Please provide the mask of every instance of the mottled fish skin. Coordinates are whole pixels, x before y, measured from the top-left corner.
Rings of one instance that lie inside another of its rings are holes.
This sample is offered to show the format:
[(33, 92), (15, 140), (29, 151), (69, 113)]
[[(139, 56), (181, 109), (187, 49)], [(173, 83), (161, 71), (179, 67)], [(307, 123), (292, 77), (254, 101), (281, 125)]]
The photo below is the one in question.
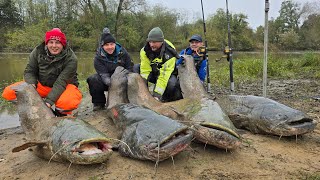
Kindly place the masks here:
[(108, 90), (107, 104), (108, 104), (107, 108), (109, 109), (118, 104), (125, 103), (129, 103), (128, 97), (127, 94), (128, 79), (127, 78), (129, 71), (124, 68), (125, 67), (120, 66), (118, 67), (117, 67), (111, 77), (111, 84)]
[(240, 146), (241, 142), (240, 140), (240, 136), (232, 122), (217, 102), (213, 100), (213, 97), (207, 93), (197, 74), (196, 70), (195, 72), (194, 60), (192, 56), (187, 55), (183, 56), (184, 60), (184, 64), (180, 65), (178, 68), (179, 79), (183, 97), (185, 99), (191, 99), (196, 104), (200, 104), (200, 107), (197, 107), (198, 111), (193, 112), (193, 115), (189, 115), (190, 120), (193, 122), (201, 122), (194, 124), (193, 129), (195, 129), (195, 137), (202, 142), (210, 144), (216, 146), (220, 148), (229, 149), (234, 149)]
[[(52, 130), (51, 134), (52, 142), (52, 152), (56, 153), (57, 155), (66, 159), (70, 162), (77, 164), (93, 164), (100, 163), (104, 162), (108, 160), (112, 153), (112, 140), (110, 139), (104, 134), (96, 129), (91, 125), (84, 121), (77, 119), (63, 118), (65, 119), (60, 120)], [(81, 147), (84, 144), (88, 144), (93, 145), (94, 149), (88, 150), (87, 154)], [(97, 153), (89, 153), (90, 151)]]
[(246, 96), (234, 95), (229, 95), (229, 96), (218, 98), (219, 103), (227, 113), (230, 118), (233, 122), (236, 127), (239, 128), (246, 129), (254, 133), (264, 134), (268, 134), (282, 136), (294, 136), (312, 132), (316, 126), (316, 122), (309, 117), (301, 111), (297, 110), (275, 101), (268, 98), (250, 95)]
[(182, 151), (189, 146), (193, 137), (192, 133), (187, 126), (182, 124), (167, 117), (159, 114), (151, 110), (141, 106), (128, 103), (130, 104), (119, 104), (114, 106), (108, 110), (108, 114), (113, 120), (113, 121), (121, 133), (121, 141), (124, 142), (119, 144), (119, 152), (123, 155), (142, 160), (161, 161), (172, 157)]
[[(18, 112), (21, 125), (26, 135), (27, 143), (13, 149), (13, 152), (17, 152), (32, 147), (34, 154), (41, 158), (62, 162), (67, 161), (76, 164), (91, 164), (104, 162), (109, 158), (112, 152), (111, 140), (105, 135), (97, 130), (89, 124), (77, 118), (59, 118), (54, 115), (51, 109), (47, 107), (33, 86), (27, 83), (23, 83), (13, 88), (17, 92), (18, 108)], [(86, 154), (86, 151), (81, 147), (89, 145), (94, 149), (89, 149), (88, 151), (97, 153)]]
[[(158, 101), (153, 98), (147, 88), (145, 82), (139, 74), (133, 73), (128, 74), (128, 89), (127, 94), (130, 103), (138, 104), (142, 106), (147, 107), (163, 115), (182, 122), (188, 125), (194, 131), (194, 135), (196, 139), (204, 143), (212, 145), (224, 149), (235, 149), (240, 146), (241, 142), (240, 137), (237, 132), (237, 130), (229, 118), (220, 107), (218, 103), (211, 99), (204, 89), (197, 74), (193, 72), (194, 65), (192, 57), (190, 56), (185, 57), (186, 62), (184, 66), (178, 67), (180, 80), (181, 88), (183, 92), (183, 99), (177, 101), (164, 103)], [(192, 71), (184, 68), (190, 68), (191, 67)]]
[(147, 108), (135, 104), (129, 103), (127, 95), (127, 81), (128, 72), (122, 67), (117, 67), (114, 73), (111, 77), (111, 87), (109, 88), (108, 99), (108, 107), (107, 109), (108, 115), (113, 121), (120, 133), (121, 142), (119, 143), (118, 150), (122, 155), (142, 160), (161, 161), (172, 157), (185, 149), (190, 144), (193, 137), (192, 131), (189, 130), (188, 127), (165, 116), (157, 114), (157, 113)]

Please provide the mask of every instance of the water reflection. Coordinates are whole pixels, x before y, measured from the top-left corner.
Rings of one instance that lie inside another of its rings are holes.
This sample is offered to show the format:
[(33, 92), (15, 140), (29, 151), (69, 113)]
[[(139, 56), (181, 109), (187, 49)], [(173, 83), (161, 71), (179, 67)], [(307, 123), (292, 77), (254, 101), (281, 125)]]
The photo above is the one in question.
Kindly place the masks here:
[(17, 127), (20, 126), (19, 117), (17, 113), (12, 114), (8, 113), (8, 111), (6, 110), (2, 112), (1, 111), (0, 120), (0, 129), (4, 129)]

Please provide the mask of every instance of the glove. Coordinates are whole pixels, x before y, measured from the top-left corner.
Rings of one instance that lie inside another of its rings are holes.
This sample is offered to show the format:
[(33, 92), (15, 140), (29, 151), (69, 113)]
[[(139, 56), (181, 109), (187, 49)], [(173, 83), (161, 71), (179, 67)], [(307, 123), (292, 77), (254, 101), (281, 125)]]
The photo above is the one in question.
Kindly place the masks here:
[(156, 100), (161, 101), (162, 101), (162, 95), (159, 94), (155, 92), (153, 92), (153, 96)]
[(102, 80), (102, 81), (105, 85), (110, 86), (111, 80), (110, 76), (107, 74), (100, 74), (100, 76)]
[(110, 86), (111, 82), (111, 80), (108, 76), (107, 78), (104, 78), (102, 79), (104, 84), (108, 86)]
[(188, 55), (192, 55), (193, 51), (190, 47), (187, 51), (188, 52), (184, 52)]
[(179, 56), (181, 57), (177, 60), (176, 65), (179, 66), (180, 64), (184, 65), (184, 57), (183, 56)]

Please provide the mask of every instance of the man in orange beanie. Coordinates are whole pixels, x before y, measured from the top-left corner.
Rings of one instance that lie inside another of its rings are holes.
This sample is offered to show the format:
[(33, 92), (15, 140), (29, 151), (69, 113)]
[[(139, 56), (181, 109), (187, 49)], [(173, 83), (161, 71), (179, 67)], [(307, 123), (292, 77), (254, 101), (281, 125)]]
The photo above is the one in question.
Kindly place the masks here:
[[(63, 116), (72, 113), (72, 110), (76, 109), (80, 103), (82, 96), (78, 88), (77, 69), (77, 58), (72, 49), (68, 47), (65, 34), (58, 28), (54, 28), (51, 30), (46, 32), (44, 41), (32, 51), (29, 57), (29, 61), (24, 72), (24, 81), (34, 86), (41, 97), (45, 99), (43, 100), (50, 109), (55, 104), (55, 112), (57, 116)], [(2, 95), (6, 100), (12, 101), (16, 100), (16, 93), (10, 88), (22, 82), (18, 82), (5, 88), (5, 89)]]

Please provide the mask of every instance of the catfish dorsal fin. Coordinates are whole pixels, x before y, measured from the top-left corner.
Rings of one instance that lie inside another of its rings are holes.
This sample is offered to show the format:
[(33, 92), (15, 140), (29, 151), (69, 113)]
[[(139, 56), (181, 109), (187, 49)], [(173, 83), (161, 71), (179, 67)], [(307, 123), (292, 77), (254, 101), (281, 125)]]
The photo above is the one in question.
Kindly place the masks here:
[(18, 152), (19, 152), (33, 146), (45, 146), (46, 144), (46, 142), (28, 142), (20, 146), (13, 148), (12, 151), (13, 153)]

